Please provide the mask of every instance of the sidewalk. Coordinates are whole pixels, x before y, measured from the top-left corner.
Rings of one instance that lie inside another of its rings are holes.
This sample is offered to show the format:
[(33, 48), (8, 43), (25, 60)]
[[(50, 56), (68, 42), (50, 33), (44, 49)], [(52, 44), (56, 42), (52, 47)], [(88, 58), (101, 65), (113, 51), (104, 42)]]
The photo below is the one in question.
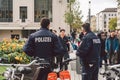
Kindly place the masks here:
[[(71, 61), (69, 65), (69, 69), (71, 76), (71, 80), (81, 80), (81, 75), (76, 73), (76, 61), (72, 61), (72, 63)], [(70, 54), (70, 58), (76, 58), (75, 52), (71, 53)]]

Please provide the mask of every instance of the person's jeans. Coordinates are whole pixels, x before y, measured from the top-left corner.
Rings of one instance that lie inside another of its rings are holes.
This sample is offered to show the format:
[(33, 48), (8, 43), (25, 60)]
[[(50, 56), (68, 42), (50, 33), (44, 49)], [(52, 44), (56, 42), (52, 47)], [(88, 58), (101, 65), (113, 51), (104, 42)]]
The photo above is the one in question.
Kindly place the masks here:
[(112, 65), (113, 65), (118, 63), (117, 59), (118, 61), (117, 57), (118, 59), (118, 54), (117, 53), (115, 54), (116, 53), (111, 53), (109, 59), (109, 64)]
[[(62, 63), (63, 61), (63, 57), (65, 61), (68, 57), (69, 59), (69, 54), (67, 53), (66, 52), (64, 56), (57, 56), (57, 64), (60, 64), (60, 69), (64, 68), (63, 67)], [(66, 63), (64, 66), (65, 70), (69, 69), (68, 68), (68, 64), (70, 63)]]

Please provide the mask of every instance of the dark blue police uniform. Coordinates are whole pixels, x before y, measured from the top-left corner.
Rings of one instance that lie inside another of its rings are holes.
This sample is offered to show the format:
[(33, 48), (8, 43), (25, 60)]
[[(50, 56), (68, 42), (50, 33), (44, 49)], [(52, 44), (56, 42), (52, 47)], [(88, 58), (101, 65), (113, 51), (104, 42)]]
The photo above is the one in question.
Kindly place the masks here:
[[(48, 59), (46, 60), (52, 61), (53, 57), (57, 55), (63, 55), (64, 53), (63, 48), (60, 44), (60, 42), (57, 37), (57, 36), (50, 32), (49, 29), (45, 28), (41, 28), (40, 30), (30, 35), (28, 40), (25, 45), (23, 49), (25, 53), (29, 55), (29, 56), (40, 57), (38, 58), (43, 58)], [(40, 72), (39, 77), (39, 79), (37, 80), (47, 80), (46, 78), (48, 73), (50, 72), (50, 69), (44, 69)], [(53, 62), (49, 62), (51, 63)]]
[(89, 32), (84, 36), (80, 45), (76, 53), (77, 56), (79, 56), (82, 64), (82, 80), (98, 80), (98, 76), (99, 64), (100, 53), (101, 47), (100, 49), (101, 42), (100, 41), (94, 33), (90, 31), (91, 32)]

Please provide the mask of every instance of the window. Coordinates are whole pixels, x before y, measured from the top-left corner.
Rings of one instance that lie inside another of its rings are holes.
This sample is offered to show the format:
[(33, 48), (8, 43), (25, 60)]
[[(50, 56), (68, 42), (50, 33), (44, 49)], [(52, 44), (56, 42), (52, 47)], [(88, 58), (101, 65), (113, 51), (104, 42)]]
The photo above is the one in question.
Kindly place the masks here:
[(106, 24), (106, 21), (103, 23)]
[(27, 19), (27, 7), (20, 7), (20, 19), (22, 19), (22, 22), (25, 22), (25, 19)]
[(34, 3), (35, 7), (34, 5), (35, 10), (34, 8), (35, 11), (34, 12), (34, 21), (36, 22), (40, 22), (40, 19), (43, 17), (48, 17), (52, 22), (52, 0), (33, 0), (36, 1)]
[(13, 20), (13, 0), (0, 0), (0, 22), (12, 22)]
[(67, 3), (69, 3), (69, 0), (67, 0)]
[(105, 23), (104, 28), (106, 28), (106, 24)]
[(28, 38), (30, 34), (36, 32), (36, 30), (22, 30), (22, 37), (24, 38)]
[(12, 34), (11, 37), (11, 39), (19, 39), (20, 38), (19, 34)]
[(106, 19), (106, 14), (104, 14), (104, 19)]
[(106, 31), (106, 29), (103, 30)]

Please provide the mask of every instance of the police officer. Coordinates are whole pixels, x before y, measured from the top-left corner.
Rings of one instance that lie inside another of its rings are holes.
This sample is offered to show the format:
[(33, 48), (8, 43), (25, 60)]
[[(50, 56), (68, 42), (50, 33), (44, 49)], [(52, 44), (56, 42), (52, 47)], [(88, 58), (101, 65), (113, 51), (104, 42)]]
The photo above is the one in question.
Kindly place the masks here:
[(100, 54), (99, 56), (100, 52), (100, 45), (101, 45), (100, 41), (96, 35), (92, 32), (91, 32), (90, 28), (90, 24), (88, 23), (86, 23), (82, 25), (84, 36), (80, 45), (76, 53), (77, 56), (79, 56), (82, 64), (82, 80), (98, 80), (98, 76), (99, 64), (99, 60)]
[[(40, 30), (34, 33), (33, 33), (30, 35), (28, 40), (25, 45), (23, 49), (24, 51), (27, 55), (36, 57), (43, 58), (47, 60), (51, 63), (52, 63), (53, 57), (57, 55), (64, 55), (62, 54), (63, 52), (63, 47), (61, 46), (59, 41), (58, 40), (57, 36), (49, 31), (50, 24), (50, 20), (46, 18), (43, 18), (41, 22), (41, 26)], [(47, 76), (50, 71), (51, 71), (50, 68), (45, 68), (41, 70), (40, 71), (39, 76), (37, 80), (47, 80)]]

